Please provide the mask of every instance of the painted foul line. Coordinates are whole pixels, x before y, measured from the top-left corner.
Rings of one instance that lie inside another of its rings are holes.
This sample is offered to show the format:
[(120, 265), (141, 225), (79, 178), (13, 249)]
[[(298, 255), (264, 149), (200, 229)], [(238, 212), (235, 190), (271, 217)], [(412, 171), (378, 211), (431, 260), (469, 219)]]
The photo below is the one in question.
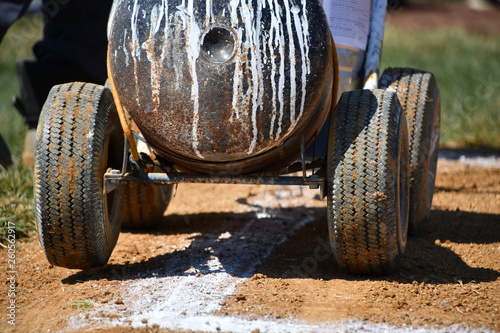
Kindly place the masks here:
[(470, 153), (464, 154), (457, 152), (444, 150), (439, 152), (439, 158), (445, 160), (457, 161), (464, 164), (474, 166), (493, 168), (500, 168), (500, 156), (493, 154), (472, 154)]

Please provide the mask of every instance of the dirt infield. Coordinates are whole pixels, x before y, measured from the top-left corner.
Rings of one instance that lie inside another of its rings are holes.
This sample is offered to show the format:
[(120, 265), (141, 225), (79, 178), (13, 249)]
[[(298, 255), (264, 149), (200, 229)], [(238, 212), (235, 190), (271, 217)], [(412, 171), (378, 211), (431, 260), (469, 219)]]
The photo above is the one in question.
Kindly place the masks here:
[[(500, 170), (468, 167), (451, 162), (441, 161), (431, 220), (426, 226), (421, 236), (410, 239), (401, 270), (395, 275), (372, 279), (343, 275), (334, 269), (329, 257), (315, 265), (315, 251), (322, 245), (318, 242), (327, 231), (321, 217), (296, 236), (279, 247), (272, 257), (259, 267), (258, 271), (266, 275), (267, 279), (250, 279), (237, 291), (248, 296), (248, 301), (240, 302), (232, 298), (222, 310), (225, 313), (250, 313), (255, 316), (269, 314), (278, 317), (285, 317), (292, 313), (297, 317), (315, 321), (342, 320), (356, 318), (372, 322), (414, 326), (446, 326), (456, 323), (463, 323), (478, 328), (483, 326), (495, 330), (500, 330)], [(323, 256), (326, 252), (322, 248), (318, 253)], [(289, 265), (295, 268), (290, 272)]]
[[(16, 332), (27, 332), (87, 330), (100, 327), (116, 333), (125, 328), (136, 331), (151, 329), (164, 331), (168, 328), (217, 331), (202, 323), (216, 323), (225, 331), (242, 331), (262, 319), (264, 324), (257, 326), (263, 333), (269, 325), (283, 325), (282, 320), (293, 322), (273, 331), (321, 331), (325, 322), (330, 323), (330, 328), (350, 321), (363, 324), (365, 329), (374, 324), (390, 325), (390, 329), (416, 327), (450, 328), (452, 324), (464, 325), (460, 330), (483, 329), (500, 330), (500, 169), (468, 165), (458, 161), (440, 160), (432, 215), (421, 236), (410, 239), (400, 270), (391, 276), (371, 278), (343, 274), (336, 269), (326, 243), (325, 202), (317, 199), (315, 191), (281, 187), (194, 185), (180, 186), (166, 217), (165, 225), (151, 232), (139, 233), (123, 232), (107, 267), (82, 272), (49, 266), (37, 240), (22, 243), (18, 252), (16, 312)], [(7, 307), (8, 284), (2, 284), (0, 290), (2, 310)], [(2, 332), (10, 328), (4, 319), (0, 324)], [(230, 324), (221, 323), (223, 318), (233, 320)], [(379, 325), (369, 332), (381, 330)]]
[[(327, 242), (326, 205), (314, 190), (276, 186), (214, 185), (180, 185), (166, 213), (164, 224), (157, 229), (139, 232), (123, 231), (109, 262), (105, 267), (82, 271), (49, 266), (35, 234), (31, 240), (18, 241), (14, 267), (10, 267), (6, 251), (0, 252), (4, 283), (0, 283), (0, 332), (61, 332), (80, 331), (123, 332), (219, 331), (250, 332), (377, 332), (381, 331), (412, 332), (500, 332), (500, 169), (497, 156), (495, 163), (485, 166), (462, 159), (440, 159), (431, 217), (419, 237), (410, 238), (399, 270), (394, 275), (371, 278), (344, 274), (335, 267)], [(476, 13), (461, 5), (443, 5), (438, 8), (439, 15), (428, 6), (412, 7), (391, 13), (388, 18), (389, 24), (407, 28), (457, 25), (475, 31), (500, 33), (500, 12)]]

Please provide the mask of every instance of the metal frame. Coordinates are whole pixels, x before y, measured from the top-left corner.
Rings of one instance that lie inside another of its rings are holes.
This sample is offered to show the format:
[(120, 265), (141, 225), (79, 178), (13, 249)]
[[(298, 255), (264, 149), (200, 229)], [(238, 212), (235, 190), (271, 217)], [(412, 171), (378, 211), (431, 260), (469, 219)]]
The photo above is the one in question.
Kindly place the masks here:
[[(127, 140), (125, 140), (124, 149), (124, 157), (122, 166), (122, 170), (110, 169), (104, 175), (104, 193), (108, 193), (114, 190), (121, 184), (131, 182), (153, 183), (161, 185), (166, 185), (184, 183), (230, 184), (280, 185), (289, 185), (308, 186), (312, 189), (324, 189), (325, 177), (321, 175), (324, 169), (320, 168), (315, 173), (314, 171), (317, 166), (315, 163), (306, 163), (304, 151), (305, 151), (304, 142), (301, 143), (301, 159), (299, 163), (291, 165), (287, 169), (276, 172), (276, 174), (258, 174), (238, 175), (234, 176), (226, 175), (196, 174), (165, 170), (165, 173), (151, 172), (144, 172), (136, 163), (128, 163), (129, 149)], [(302, 171), (302, 176), (288, 176), (285, 174), (290, 174)], [(313, 170), (311, 175), (307, 177), (307, 170)], [(130, 164), (133, 170), (127, 172)], [(163, 169), (161, 162), (158, 166)]]
[(380, 66), (385, 26), (385, 22), (387, 7), (387, 0), (373, 0), (372, 5), (370, 28), (370, 32), (366, 54), (365, 67), (365, 82), (364, 89), (378, 89), (378, 79), (380, 70)]
[(298, 176), (273, 176), (247, 175), (235, 176), (213, 175), (197, 174), (170, 172), (160, 173), (145, 173), (137, 177), (133, 172), (122, 175), (119, 170), (110, 170), (104, 175), (105, 183), (111, 185), (107, 187), (109, 192), (114, 187), (122, 183), (133, 182), (139, 182), (154, 183), (164, 185), (184, 183), (230, 184), (244, 184), (267, 185), (291, 185), (308, 186), (311, 188), (320, 188), (324, 181), (324, 177), (317, 175), (312, 175), (305, 178)]

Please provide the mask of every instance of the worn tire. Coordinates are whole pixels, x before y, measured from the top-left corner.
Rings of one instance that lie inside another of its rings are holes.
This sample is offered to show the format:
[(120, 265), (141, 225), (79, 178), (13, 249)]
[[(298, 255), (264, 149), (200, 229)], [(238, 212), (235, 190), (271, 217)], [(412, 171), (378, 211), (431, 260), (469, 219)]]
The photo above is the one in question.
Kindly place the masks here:
[(378, 274), (389, 273), (395, 269), (406, 247), (408, 220), (409, 163), (408, 156), (408, 137), (405, 116), (395, 93), (382, 90), (360, 90), (343, 93), (330, 121), (327, 161), (327, 212), (331, 245), (335, 259), (342, 269), (351, 273), (370, 274)]
[(102, 86), (84, 83), (69, 83), (53, 87), (43, 108), (37, 132), (35, 151), (35, 215), (41, 244), (50, 263), (62, 267), (82, 269), (105, 265), (119, 237), (122, 200), (121, 187), (103, 196), (103, 175), (108, 167), (120, 169), (123, 152), (123, 135), (110, 91)]
[(414, 235), (418, 234), (430, 214), (435, 183), (439, 147), (440, 127), (440, 92), (433, 74), (409, 68), (389, 68), (384, 71), (380, 81), (380, 88), (395, 91), (405, 112), (408, 124), (410, 155), (410, 201), (409, 234)]
[(122, 226), (132, 228), (150, 228), (156, 226), (161, 223), (165, 211), (170, 201), (172, 194), (173, 185), (167, 185), (163, 186), (147, 183), (137, 183), (125, 183), (123, 186), (123, 196), (124, 200), (123, 209)]

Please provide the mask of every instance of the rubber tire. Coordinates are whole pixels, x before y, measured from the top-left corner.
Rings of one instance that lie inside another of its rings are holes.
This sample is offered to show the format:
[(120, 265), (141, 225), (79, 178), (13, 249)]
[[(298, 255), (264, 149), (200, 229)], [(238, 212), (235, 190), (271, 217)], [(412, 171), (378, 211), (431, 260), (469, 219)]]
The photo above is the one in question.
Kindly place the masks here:
[(327, 161), (327, 213), (331, 245), (335, 259), (342, 270), (352, 273), (373, 275), (389, 273), (395, 270), (406, 247), (408, 221), (409, 193), (409, 173), (408, 136), (404, 113), (395, 93), (382, 90), (360, 90), (343, 93), (330, 121)]
[(125, 183), (123, 186), (123, 196), (124, 200), (123, 209), (122, 226), (130, 228), (151, 228), (156, 226), (162, 222), (164, 213), (167, 208), (172, 196), (173, 189), (173, 185), (167, 185), (163, 186), (147, 183), (137, 183)]
[(120, 187), (106, 195), (103, 194), (103, 176), (108, 166), (117, 169), (121, 167), (123, 152), (123, 135), (110, 90), (101, 86), (85, 83), (69, 83), (53, 87), (43, 108), (38, 128), (35, 149), (35, 215), (40, 241), (49, 262), (54, 265), (70, 268), (83, 269), (105, 265), (109, 258), (119, 236), (122, 201), (122, 191)]
[(433, 74), (431, 73), (410, 68), (387, 68), (380, 79), (380, 88), (388, 89), (396, 92), (405, 112), (408, 124), (410, 153), (410, 208), (409, 235), (417, 235), (430, 215), (436, 176), (438, 158), (440, 131), (440, 116), (441, 110), (439, 89)]

